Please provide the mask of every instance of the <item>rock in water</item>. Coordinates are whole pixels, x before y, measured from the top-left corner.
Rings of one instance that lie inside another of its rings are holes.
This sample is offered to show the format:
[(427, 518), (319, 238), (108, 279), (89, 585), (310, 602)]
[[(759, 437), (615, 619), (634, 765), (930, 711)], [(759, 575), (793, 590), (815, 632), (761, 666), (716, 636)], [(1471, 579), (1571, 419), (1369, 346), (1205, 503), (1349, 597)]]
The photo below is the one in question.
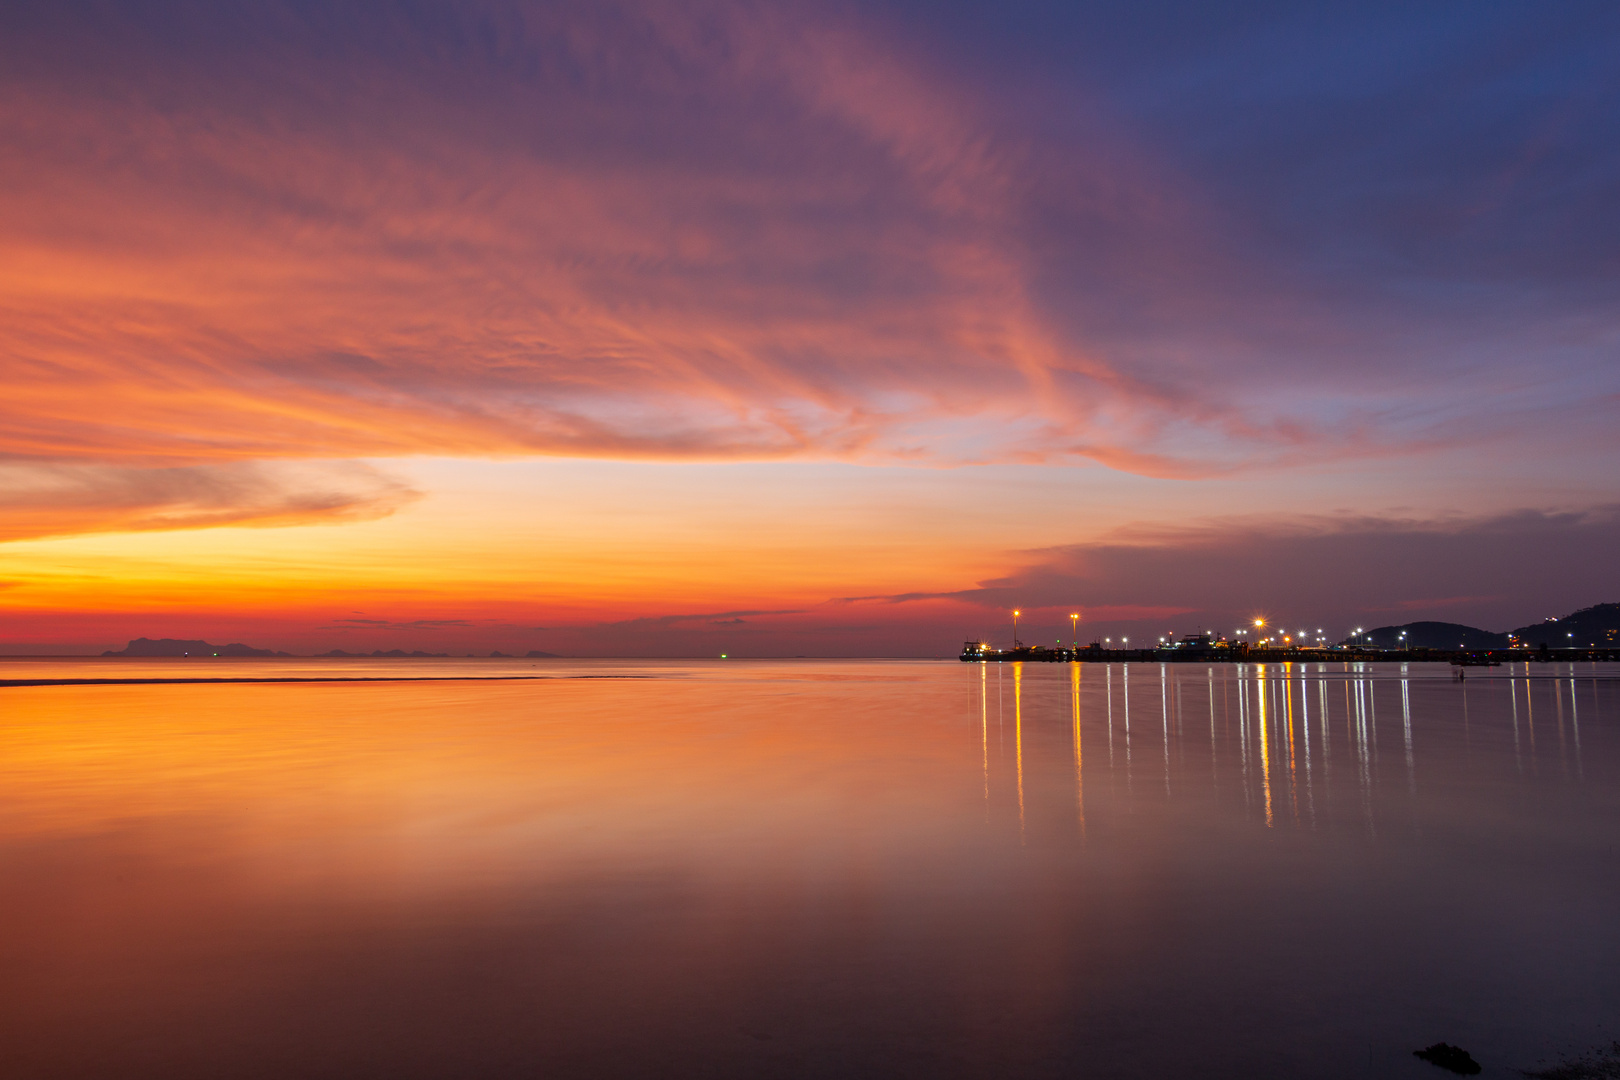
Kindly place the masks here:
[(1458, 1074), (1467, 1075), (1479, 1074), (1483, 1068), (1462, 1048), (1441, 1042), (1413, 1052), (1415, 1056), (1437, 1066)]

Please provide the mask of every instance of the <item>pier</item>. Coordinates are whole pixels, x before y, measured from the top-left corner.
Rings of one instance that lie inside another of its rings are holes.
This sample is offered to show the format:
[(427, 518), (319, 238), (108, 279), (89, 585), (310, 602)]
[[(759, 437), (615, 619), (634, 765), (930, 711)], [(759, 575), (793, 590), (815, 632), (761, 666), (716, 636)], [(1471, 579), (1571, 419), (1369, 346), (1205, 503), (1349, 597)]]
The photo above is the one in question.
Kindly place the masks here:
[(1018, 646), (1003, 650), (981, 642), (965, 642), (959, 659), (964, 662), (1091, 662), (1110, 663), (1133, 662), (1232, 663), (1385, 662), (1427, 662), (1481, 665), (1490, 663), (1559, 662), (1620, 662), (1620, 647), (1545, 649), (1516, 648), (1489, 650), (1392, 649), (1340, 646), (1300, 648), (1254, 647), (1242, 642), (1184, 641), (1165, 646), (1142, 649), (1107, 649), (1096, 643), (1079, 647)]

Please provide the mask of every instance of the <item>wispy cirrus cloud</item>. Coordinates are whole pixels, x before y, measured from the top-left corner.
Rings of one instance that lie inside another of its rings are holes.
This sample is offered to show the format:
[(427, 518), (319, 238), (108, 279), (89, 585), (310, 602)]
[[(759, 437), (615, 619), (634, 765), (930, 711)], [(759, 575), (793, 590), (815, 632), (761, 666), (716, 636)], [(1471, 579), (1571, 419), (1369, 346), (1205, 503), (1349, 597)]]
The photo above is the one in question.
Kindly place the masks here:
[[(1154, 476), (1205, 477), (1264, 462), (1306, 462), (1478, 439), (1483, 387), (1455, 382), (1447, 406), (1414, 408), (1412, 388), (1430, 383), (1428, 366), (1391, 360), (1418, 350), (1442, 370), (1457, 360), (1436, 337), (1518, 340), (1471, 308), (1437, 324), (1338, 284), (1300, 283), (1300, 266), (1237, 234), (1250, 208), (1230, 206), (1161, 140), (1166, 129), (1125, 123), (1134, 103), (1064, 86), (1059, 131), (1012, 123), (995, 76), (975, 81), (926, 43), (827, 7), (493, 3), (230, 9), (18, 5), (0, 83), (0, 346), (8, 360), (8, 393), (0, 398), (0, 454), (40, 459), (174, 464), (293, 457), (532, 454), (677, 460), (1095, 461)], [(1563, 317), (1564, 345), (1605, 331)], [(1361, 371), (1376, 370), (1388, 387), (1369, 389)]]
[(372, 467), (353, 462), (237, 462), (220, 464), (148, 468), (79, 463), (0, 462), (0, 542), (96, 532), (195, 529), (227, 525), (265, 527), (353, 522), (385, 517), (419, 497), (414, 489)]

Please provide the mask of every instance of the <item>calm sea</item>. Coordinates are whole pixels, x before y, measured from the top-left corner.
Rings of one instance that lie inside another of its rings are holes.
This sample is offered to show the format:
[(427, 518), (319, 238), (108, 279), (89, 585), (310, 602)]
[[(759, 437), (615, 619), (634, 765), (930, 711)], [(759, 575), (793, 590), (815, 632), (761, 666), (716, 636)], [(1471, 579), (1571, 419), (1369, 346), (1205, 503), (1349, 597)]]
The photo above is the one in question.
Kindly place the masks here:
[(212, 661), (0, 660), (0, 679), (516, 675), (535, 680), (8, 687), (0, 690), (0, 1075), (13, 1078), (824, 1077), (1445, 1077), (1410, 1052), (1440, 1040), (1464, 1046), (1496, 1077), (1620, 1038), (1620, 666), (1539, 664), (1475, 671), (1462, 683), (1444, 665), (1011, 665), (862, 661)]

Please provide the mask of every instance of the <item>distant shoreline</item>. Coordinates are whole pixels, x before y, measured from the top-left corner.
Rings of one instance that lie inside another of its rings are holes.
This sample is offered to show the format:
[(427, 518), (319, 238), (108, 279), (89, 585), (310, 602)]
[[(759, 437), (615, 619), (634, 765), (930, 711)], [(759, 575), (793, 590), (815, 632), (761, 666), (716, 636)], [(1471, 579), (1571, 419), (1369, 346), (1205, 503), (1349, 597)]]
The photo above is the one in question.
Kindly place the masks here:
[(51, 686), (186, 684), (299, 683), (432, 681), (528, 681), (582, 679), (643, 679), (657, 676), (631, 674), (585, 674), (581, 675), (505, 675), (483, 676), (327, 676), (271, 677), (78, 678), (0, 679), (0, 688)]

